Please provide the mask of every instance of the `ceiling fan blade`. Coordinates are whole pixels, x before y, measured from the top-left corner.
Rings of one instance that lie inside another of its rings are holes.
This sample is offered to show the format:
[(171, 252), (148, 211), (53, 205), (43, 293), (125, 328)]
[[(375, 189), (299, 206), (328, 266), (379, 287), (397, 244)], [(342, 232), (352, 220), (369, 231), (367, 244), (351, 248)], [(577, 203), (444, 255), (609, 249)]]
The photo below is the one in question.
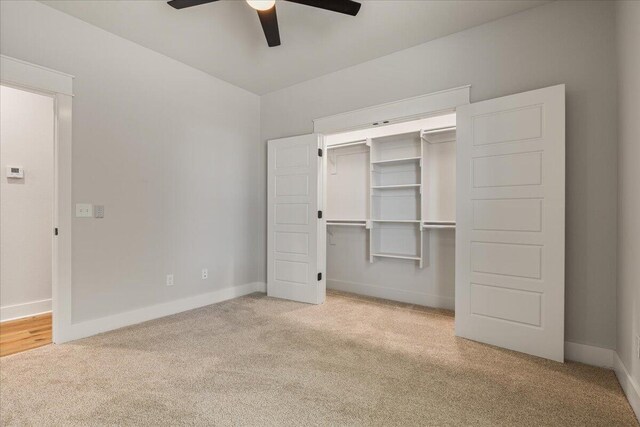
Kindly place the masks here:
[(279, 46), (281, 44), (278, 25), (275, 4), (272, 8), (263, 11), (257, 10), (258, 15), (266, 38), (269, 47)]
[(287, 0), (295, 3), (301, 4), (349, 15), (356, 16), (360, 10), (361, 4), (355, 1), (349, 0)]
[(181, 9), (185, 8), (199, 5), (214, 2), (219, 0), (170, 0), (172, 1), (168, 1), (168, 4), (176, 9)]

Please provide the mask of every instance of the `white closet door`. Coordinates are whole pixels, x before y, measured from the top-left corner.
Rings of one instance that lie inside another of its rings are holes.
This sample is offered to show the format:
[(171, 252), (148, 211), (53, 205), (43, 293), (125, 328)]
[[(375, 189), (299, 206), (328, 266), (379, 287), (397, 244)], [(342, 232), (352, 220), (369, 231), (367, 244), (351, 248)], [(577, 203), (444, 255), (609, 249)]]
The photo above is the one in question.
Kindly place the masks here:
[(268, 242), (267, 292), (269, 296), (316, 304), (323, 303), (326, 293), (324, 268), (325, 246), (325, 221), (318, 218), (318, 213), (322, 208), (321, 168), (322, 160), (318, 150), (323, 148), (322, 135), (312, 134), (268, 141)]
[(462, 337), (558, 361), (564, 361), (564, 338), (565, 180), (565, 87), (561, 85), (463, 106), (457, 110), (458, 141), (457, 150), (456, 309), (456, 334)]

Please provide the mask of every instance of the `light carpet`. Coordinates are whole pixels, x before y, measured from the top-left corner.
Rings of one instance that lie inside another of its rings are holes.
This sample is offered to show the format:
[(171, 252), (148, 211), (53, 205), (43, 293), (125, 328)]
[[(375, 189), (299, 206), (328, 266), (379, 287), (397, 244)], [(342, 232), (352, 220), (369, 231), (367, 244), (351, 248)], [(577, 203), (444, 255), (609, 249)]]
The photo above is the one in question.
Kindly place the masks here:
[(332, 292), (324, 305), (315, 306), (275, 299), (255, 294), (66, 344), (53, 345), (0, 359), (0, 420), (2, 425), (270, 425), (573, 426), (638, 426), (636, 420), (612, 371), (575, 363), (561, 364), (454, 337), (453, 313)]

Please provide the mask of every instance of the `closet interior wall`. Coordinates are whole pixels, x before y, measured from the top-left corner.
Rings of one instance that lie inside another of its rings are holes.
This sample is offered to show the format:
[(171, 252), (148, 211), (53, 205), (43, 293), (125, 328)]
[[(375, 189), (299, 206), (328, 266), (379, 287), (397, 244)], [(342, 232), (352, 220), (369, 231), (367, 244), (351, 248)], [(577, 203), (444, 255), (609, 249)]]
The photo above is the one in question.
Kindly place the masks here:
[(327, 229), (327, 288), (334, 289), (421, 305), (454, 309), (455, 261), (455, 112), (440, 116), (326, 136), (327, 152), (326, 166), (327, 200), (326, 211)]

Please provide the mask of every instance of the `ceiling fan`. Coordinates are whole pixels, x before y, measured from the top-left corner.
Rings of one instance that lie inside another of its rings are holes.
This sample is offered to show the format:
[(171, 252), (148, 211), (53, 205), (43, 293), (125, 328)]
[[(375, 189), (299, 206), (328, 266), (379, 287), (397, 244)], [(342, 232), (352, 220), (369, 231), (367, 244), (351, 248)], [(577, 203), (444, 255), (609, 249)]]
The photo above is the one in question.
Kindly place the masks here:
[[(275, 0), (246, 0), (249, 5), (257, 11), (269, 48), (281, 45), (276, 12)], [(361, 4), (355, 1), (349, 0), (285, 0), (291, 2), (306, 5), (349, 15), (356, 16), (360, 9)], [(167, 3), (176, 9), (181, 9), (217, 1), (219, 0), (172, 0)]]

